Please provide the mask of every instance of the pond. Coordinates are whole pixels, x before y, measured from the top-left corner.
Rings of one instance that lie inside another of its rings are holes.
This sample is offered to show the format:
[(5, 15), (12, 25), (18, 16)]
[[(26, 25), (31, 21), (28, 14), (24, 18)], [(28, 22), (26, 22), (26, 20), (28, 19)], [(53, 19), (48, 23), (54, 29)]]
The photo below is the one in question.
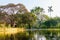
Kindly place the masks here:
[(0, 35), (0, 40), (60, 40), (60, 30), (27, 30), (29, 31), (19, 32), (15, 33), (17, 34), (13, 34), (7, 35), (9, 34), (2, 36), (4, 35)]

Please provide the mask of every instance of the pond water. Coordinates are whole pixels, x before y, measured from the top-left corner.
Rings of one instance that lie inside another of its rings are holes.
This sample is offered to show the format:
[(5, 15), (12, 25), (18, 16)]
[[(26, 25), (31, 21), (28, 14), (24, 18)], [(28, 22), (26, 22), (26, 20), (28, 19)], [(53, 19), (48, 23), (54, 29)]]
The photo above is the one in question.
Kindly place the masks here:
[(15, 34), (7, 35), (2, 36), (1, 34), (0, 39), (1, 40), (60, 40), (60, 30), (33, 30), (35, 31), (30, 30), (32, 31), (28, 31), (20, 32)]
[(60, 40), (60, 31), (58, 30), (59, 31), (55, 30), (50, 30), (52, 31), (48, 30), (39, 30), (35, 31), (31, 31), (31, 35), (33, 32), (33, 36), (31, 40)]

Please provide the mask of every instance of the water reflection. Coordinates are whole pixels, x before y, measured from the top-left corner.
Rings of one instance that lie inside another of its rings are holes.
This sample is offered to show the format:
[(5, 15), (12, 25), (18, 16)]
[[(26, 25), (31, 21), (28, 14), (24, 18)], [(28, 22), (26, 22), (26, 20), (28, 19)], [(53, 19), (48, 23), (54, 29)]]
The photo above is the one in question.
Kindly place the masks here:
[(40, 35), (37, 33), (35, 34), (34, 35), (34, 39), (32, 39), (32, 40), (36, 39), (34, 40), (46, 40), (46, 37), (44, 35)]
[(37, 31), (39, 30), (35, 31), (32, 31), (34, 36), (33, 35), (32, 40), (60, 40), (60, 31), (54, 30), (53, 31), (43, 30)]
[(55, 31), (57, 30), (52, 31), (44, 30), (37, 30), (33, 31), (26, 31), (22, 33), (21, 32), (14, 34), (2, 36), (0, 36), (0, 40), (60, 40), (60, 31)]

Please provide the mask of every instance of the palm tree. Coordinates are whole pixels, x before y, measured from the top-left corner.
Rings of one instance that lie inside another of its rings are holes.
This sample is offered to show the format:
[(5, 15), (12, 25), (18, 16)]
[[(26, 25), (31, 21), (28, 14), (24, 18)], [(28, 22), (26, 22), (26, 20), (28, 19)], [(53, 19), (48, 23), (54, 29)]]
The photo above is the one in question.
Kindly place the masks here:
[(50, 18), (51, 16), (51, 12), (53, 12), (52, 7), (51, 5), (50, 7), (47, 8), (49, 8), (48, 11), (49, 13), (50, 11)]

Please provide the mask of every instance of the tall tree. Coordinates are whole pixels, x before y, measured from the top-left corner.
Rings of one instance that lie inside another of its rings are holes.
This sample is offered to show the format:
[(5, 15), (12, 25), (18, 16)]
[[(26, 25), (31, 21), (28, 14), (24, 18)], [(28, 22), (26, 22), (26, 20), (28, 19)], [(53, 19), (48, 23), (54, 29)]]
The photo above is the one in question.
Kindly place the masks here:
[(42, 16), (43, 18), (42, 14), (44, 11), (44, 9), (39, 7), (35, 7), (35, 9), (32, 9), (31, 12), (35, 14), (37, 17), (38, 22), (37, 20), (38, 24), (40, 24), (39, 27), (41, 26), (42, 20), (43, 19)]
[(34, 23), (36, 20), (36, 16), (35, 15), (31, 13), (27, 13), (21, 14), (17, 13), (19, 14), (15, 14), (14, 17), (15, 18), (14, 21), (15, 21), (17, 26), (19, 26), (19, 27), (23, 25), (24, 26), (25, 25), (29, 25), (29, 29), (33, 23), (34, 25)]
[(53, 12), (52, 7), (51, 5), (50, 7), (47, 8), (49, 8), (48, 11), (49, 13), (50, 11), (50, 18), (51, 16), (51, 12)]
[(40, 21), (41, 19), (41, 15), (44, 9), (39, 7), (35, 7), (35, 9), (32, 9), (31, 12), (34, 13), (35, 13), (35, 14)]

